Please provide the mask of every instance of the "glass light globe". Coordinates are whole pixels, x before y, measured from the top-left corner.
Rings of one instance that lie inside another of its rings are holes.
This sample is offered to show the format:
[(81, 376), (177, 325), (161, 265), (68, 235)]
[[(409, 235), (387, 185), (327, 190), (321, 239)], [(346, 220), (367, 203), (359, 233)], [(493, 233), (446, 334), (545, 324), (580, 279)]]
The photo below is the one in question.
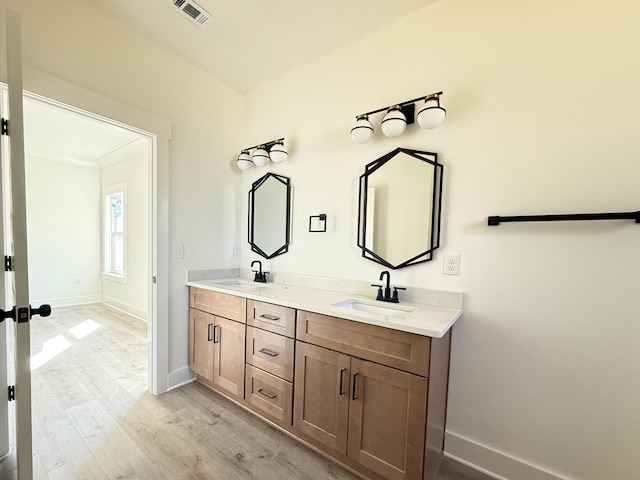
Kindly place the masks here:
[(288, 156), (288, 153), (281, 141), (279, 141), (272, 146), (269, 153), (270, 159), (275, 163), (281, 163), (287, 160)]
[(243, 150), (240, 154), (237, 159), (237, 164), (240, 169), (244, 171), (250, 169), (253, 165), (253, 163), (250, 156), (248, 151), (247, 150)]
[(361, 144), (365, 143), (369, 141), (373, 135), (374, 130), (373, 126), (369, 120), (367, 115), (360, 115), (356, 117), (356, 122), (354, 126), (351, 130), (351, 136), (353, 140), (357, 143)]
[(389, 108), (388, 112), (385, 115), (381, 123), (381, 128), (384, 135), (388, 137), (393, 137), (401, 135), (405, 130), (407, 124), (407, 120), (405, 115), (399, 106), (394, 106)]
[(425, 102), (418, 112), (417, 117), (418, 124), (423, 128), (428, 129), (436, 128), (442, 124), (446, 115), (446, 110), (441, 105), (439, 96), (433, 96), (425, 99)]
[(263, 146), (259, 146), (254, 152), (252, 158), (254, 164), (259, 167), (265, 167), (269, 162), (269, 156), (267, 152)]

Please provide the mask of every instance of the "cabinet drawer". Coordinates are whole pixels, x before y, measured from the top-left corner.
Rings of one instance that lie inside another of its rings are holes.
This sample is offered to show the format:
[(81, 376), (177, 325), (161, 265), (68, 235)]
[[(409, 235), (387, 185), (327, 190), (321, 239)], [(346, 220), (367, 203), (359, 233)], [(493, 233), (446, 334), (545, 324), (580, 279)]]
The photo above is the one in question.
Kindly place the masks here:
[(247, 300), (247, 323), (256, 327), (293, 338), (295, 335), (295, 323), (296, 313), (295, 309), (252, 300)]
[(429, 370), (430, 338), (412, 333), (399, 331), (334, 317), (299, 310), (298, 314), (296, 339), (325, 347), (423, 376), (427, 377)]
[(252, 365), (291, 382), (293, 381), (294, 339), (263, 330), (248, 325), (246, 340), (246, 362)]
[(246, 322), (246, 299), (244, 298), (200, 288), (190, 287), (190, 307), (226, 318), (241, 322)]
[(293, 390), (292, 383), (286, 381), (261, 370), (250, 365), (246, 365), (246, 374), (245, 397), (247, 402), (255, 409), (267, 417), (277, 422), (288, 426), (292, 426), (292, 406)]

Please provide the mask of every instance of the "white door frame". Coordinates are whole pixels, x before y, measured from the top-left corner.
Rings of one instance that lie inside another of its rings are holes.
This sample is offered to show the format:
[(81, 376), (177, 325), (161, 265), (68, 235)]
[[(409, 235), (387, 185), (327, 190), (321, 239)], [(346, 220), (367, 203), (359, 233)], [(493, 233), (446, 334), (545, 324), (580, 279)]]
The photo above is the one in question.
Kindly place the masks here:
[[(33, 100), (43, 102), (74, 113), (126, 129), (147, 138), (149, 142), (149, 203), (151, 211), (149, 217), (149, 256), (148, 355), (148, 388), (151, 393), (158, 394), (165, 392), (168, 388), (168, 149), (170, 128), (168, 122), (151, 118), (134, 123), (126, 123), (137, 120), (128, 115), (113, 115), (113, 111), (106, 111), (100, 107), (104, 100), (95, 94), (90, 94), (91, 99), (82, 107), (66, 103), (70, 100), (60, 101), (43, 94), (24, 91), (25, 96)], [(143, 112), (137, 112), (136, 117), (149, 117)], [(83, 99), (87, 96), (87, 91), (81, 91)], [(130, 107), (122, 106), (123, 111), (130, 110)]]

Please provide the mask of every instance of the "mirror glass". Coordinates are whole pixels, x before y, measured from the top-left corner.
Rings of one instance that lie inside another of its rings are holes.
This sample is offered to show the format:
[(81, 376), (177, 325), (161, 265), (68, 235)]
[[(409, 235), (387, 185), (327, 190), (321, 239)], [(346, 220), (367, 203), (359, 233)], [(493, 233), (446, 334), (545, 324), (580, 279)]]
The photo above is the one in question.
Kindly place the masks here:
[(440, 212), (443, 166), (437, 162), (437, 153), (398, 148), (365, 166), (365, 172), (360, 178), (358, 231), (358, 245), (361, 249), (363, 257), (394, 269), (400, 268), (431, 260), (433, 252), (439, 245)]
[(271, 173), (268, 173), (254, 182), (249, 193), (249, 242), (253, 251), (265, 258), (271, 258), (284, 253), (288, 251), (290, 223), (290, 210), (291, 194), (289, 178)]

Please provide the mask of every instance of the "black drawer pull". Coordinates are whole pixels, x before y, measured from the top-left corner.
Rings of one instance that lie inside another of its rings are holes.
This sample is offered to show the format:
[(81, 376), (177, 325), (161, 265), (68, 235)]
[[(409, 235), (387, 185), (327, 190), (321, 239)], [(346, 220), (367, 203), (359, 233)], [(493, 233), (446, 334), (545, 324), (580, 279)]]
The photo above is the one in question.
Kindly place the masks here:
[(265, 314), (260, 315), (260, 317), (261, 318), (262, 318), (273, 321), (276, 321), (280, 319), (280, 317), (273, 316)]
[(276, 398), (276, 394), (270, 394), (266, 392), (262, 389), (258, 389), (258, 393), (259, 393), (269, 398), (270, 399), (274, 399)]
[(258, 352), (262, 353), (271, 357), (275, 357), (278, 356), (278, 353), (265, 348), (261, 348)]
[(208, 324), (207, 329), (207, 335), (208, 341), (212, 341), (211, 330), (211, 326), (212, 328), (213, 324)]

